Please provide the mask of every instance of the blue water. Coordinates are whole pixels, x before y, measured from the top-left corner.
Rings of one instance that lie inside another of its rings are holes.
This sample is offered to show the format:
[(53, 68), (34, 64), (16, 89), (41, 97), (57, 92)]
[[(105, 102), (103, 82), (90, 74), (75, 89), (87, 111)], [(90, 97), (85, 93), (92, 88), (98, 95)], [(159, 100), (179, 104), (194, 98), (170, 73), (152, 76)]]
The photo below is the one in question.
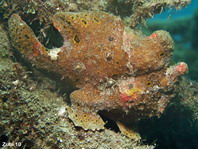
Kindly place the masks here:
[(179, 18), (181, 17), (185, 17), (192, 16), (192, 15), (197, 8), (198, 10), (198, 0), (192, 0), (191, 3), (192, 4), (190, 4), (186, 7), (181, 9), (181, 10), (170, 9), (166, 9), (165, 12), (163, 12), (160, 14), (155, 15), (153, 19), (150, 20), (168, 19), (171, 17), (171, 19)]

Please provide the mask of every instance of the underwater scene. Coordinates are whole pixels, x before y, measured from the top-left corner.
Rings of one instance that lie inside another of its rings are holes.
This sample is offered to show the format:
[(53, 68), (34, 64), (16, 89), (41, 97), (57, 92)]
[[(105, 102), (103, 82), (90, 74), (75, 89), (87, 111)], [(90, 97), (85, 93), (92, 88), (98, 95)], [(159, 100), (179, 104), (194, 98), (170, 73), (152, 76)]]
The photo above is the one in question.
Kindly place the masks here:
[(0, 0), (0, 148), (7, 149), (198, 149), (198, 0), (193, 0)]

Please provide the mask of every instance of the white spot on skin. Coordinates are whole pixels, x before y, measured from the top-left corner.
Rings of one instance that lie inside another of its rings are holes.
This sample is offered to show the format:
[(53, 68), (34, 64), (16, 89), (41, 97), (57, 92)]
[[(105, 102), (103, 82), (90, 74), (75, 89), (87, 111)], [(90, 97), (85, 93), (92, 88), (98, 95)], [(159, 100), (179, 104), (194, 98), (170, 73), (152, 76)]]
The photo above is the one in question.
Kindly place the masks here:
[(157, 85), (155, 85), (154, 87), (153, 85), (153, 90), (157, 92), (160, 88), (161, 89), (162, 88)]
[(86, 69), (86, 67), (83, 63), (78, 61), (77, 63), (76, 61), (73, 67), (73, 70), (77, 72), (80, 72)]
[(171, 73), (172, 75), (175, 70), (173, 66), (172, 66), (168, 68), (167, 69), (165, 73), (167, 78), (171, 76)]
[(133, 70), (133, 66), (132, 66), (131, 62), (127, 62), (127, 66), (130, 71), (130, 74), (134, 74)]
[(50, 50), (48, 54), (50, 56), (51, 60), (57, 60), (58, 56), (58, 53), (62, 50), (59, 48), (55, 48), (51, 50)]
[(129, 36), (125, 30), (123, 33), (123, 43), (122, 47), (123, 45), (123, 49), (128, 55), (130, 59), (131, 55), (131, 49), (130, 51), (131, 47), (131, 44), (130, 43), (131, 39), (129, 38), (133, 38)]
[(130, 77), (132, 78), (128, 78), (123, 80), (118, 80), (118, 84), (117, 82), (119, 89), (119, 91), (122, 93), (126, 93), (129, 89), (128, 85), (129, 86), (131, 84), (136, 85), (134, 84), (135, 78), (134, 77)]

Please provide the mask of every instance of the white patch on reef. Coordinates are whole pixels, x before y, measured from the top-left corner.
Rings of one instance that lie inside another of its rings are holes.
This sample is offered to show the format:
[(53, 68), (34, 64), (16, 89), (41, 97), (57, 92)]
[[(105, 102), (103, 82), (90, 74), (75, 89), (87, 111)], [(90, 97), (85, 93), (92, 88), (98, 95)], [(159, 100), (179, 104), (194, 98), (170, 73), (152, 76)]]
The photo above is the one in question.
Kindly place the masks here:
[(66, 111), (66, 108), (65, 107), (61, 107), (58, 112), (58, 116), (64, 116)]
[(51, 60), (57, 60), (58, 56), (58, 53), (62, 50), (59, 48), (55, 48), (50, 50), (49, 51), (48, 55), (50, 56)]

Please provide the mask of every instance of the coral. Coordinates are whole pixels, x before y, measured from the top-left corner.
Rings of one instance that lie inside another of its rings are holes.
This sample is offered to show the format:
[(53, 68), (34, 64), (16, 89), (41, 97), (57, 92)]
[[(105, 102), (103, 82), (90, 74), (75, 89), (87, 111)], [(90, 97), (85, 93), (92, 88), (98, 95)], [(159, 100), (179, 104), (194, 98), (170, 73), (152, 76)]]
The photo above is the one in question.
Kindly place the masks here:
[[(76, 126), (80, 126), (84, 128), (93, 130), (102, 129), (104, 124), (98, 113), (109, 111), (107, 115), (116, 122), (128, 126), (145, 117), (158, 116), (163, 112), (166, 106), (174, 95), (174, 85), (180, 75), (184, 75), (188, 70), (187, 65), (182, 62), (173, 66), (169, 66), (170, 59), (173, 49), (173, 42), (169, 34), (165, 31), (159, 30), (147, 37), (140, 32), (133, 30), (125, 26), (120, 18), (105, 12), (91, 12), (78, 12), (74, 13), (68, 12), (58, 12), (52, 18), (54, 27), (59, 31), (64, 40), (63, 46), (59, 48), (49, 49), (45, 48), (38, 40), (31, 29), (18, 15), (14, 14), (9, 20), (9, 27), (10, 35), (14, 47), (18, 49), (31, 63), (37, 67), (60, 74), (65, 78), (71, 81), (74, 86), (79, 89), (71, 93), (70, 97), (71, 101), (71, 105), (68, 109), (69, 118), (73, 121)], [(130, 132), (122, 126), (122, 133), (128, 134), (128, 136), (138, 136), (133, 134), (129, 135)]]

